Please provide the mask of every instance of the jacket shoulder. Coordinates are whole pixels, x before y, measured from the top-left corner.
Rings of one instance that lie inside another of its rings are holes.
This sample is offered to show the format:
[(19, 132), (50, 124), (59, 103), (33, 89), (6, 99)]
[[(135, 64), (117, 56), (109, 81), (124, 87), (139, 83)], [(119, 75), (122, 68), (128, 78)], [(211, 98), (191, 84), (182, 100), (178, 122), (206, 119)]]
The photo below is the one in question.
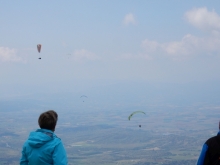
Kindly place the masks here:
[(207, 140), (205, 144), (208, 146), (208, 152), (220, 152), (220, 136), (218, 135), (213, 137), (212, 137)]
[(210, 138), (205, 142), (208, 146), (214, 143), (217, 144), (215, 143), (219, 143), (220, 145), (220, 135), (216, 135), (216, 136)]

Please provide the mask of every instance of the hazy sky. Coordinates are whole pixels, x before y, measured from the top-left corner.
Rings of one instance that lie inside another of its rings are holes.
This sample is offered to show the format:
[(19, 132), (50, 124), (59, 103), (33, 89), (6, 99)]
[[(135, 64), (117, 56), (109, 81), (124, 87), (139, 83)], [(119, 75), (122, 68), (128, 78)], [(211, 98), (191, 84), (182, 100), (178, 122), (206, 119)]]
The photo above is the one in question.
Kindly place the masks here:
[[(165, 1), (159, 0), (154, 0), (150, 1), (142, 0), (131, 1), (127, 0), (92, 0), (83, 0), (47, 1), (43, 0), (33, 1), (22, 0), (24, 1), (1, 1), (0, 10), (0, 97), (23, 94), (30, 92), (36, 92), (40, 90), (61, 91), (73, 90), (73, 88), (82, 88), (89, 82), (96, 84), (107, 82), (128, 81), (132, 81), (154, 83), (168, 83), (209, 82), (220, 81), (220, 1), (194, 0), (186, 0), (182, 1), (170, 0)], [(40, 55), (37, 51), (37, 44), (42, 44), (42, 49)]]

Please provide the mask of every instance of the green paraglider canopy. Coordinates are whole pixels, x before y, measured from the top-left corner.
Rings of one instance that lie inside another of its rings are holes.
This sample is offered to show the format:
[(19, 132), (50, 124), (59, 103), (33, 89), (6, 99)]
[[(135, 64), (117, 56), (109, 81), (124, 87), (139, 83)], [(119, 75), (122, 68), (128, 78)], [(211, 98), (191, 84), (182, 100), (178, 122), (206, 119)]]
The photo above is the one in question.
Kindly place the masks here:
[(132, 113), (128, 116), (128, 120), (129, 120), (133, 117), (132, 116), (138, 113), (142, 113), (145, 114), (145, 112), (141, 111), (136, 111)]

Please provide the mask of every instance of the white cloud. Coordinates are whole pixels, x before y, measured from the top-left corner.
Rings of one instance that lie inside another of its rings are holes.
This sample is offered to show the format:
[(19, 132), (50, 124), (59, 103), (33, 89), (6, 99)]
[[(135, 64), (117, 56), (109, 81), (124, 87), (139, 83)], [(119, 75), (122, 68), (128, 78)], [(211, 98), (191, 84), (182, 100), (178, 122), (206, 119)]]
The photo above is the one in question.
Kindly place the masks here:
[(76, 61), (89, 60), (95, 60), (99, 59), (95, 54), (84, 49), (80, 49), (82, 50), (76, 50), (73, 52), (72, 59)]
[(188, 21), (190, 23), (194, 26), (200, 29), (207, 30), (220, 30), (220, 17), (214, 10), (210, 11), (208, 11), (206, 7), (202, 7), (204, 8), (196, 8), (189, 11), (185, 13), (185, 17)]
[(160, 44), (159, 43), (155, 41), (151, 41), (147, 39), (142, 42), (142, 47), (145, 48), (146, 51), (148, 52), (152, 52), (157, 50), (160, 46)]
[(209, 55), (215, 53), (220, 54), (220, 17), (214, 10), (210, 11), (208, 11), (205, 7), (203, 8), (196, 8), (189, 11), (185, 13), (185, 17), (189, 23), (198, 28), (203, 30), (207, 30), (211, 32), (212, 35), (204, 37), (197, 37), (190, 34), (185, 35), (180, 41), (175, 41), (163, 43), (160, 43), (156, 41), (151, 41), (147, 39), (143, 41), (141, 45), (144, 49), (147, 56), (151, 56), (153, 58), (157, 55), (161, 55), (165, 56), (174, 60), (179, 60), (188, 59), (194, 56), (201, 55)]
[(126, 15), (123, 20), (123, 24), (127, 25), (131, 24), (135, 25), (136, 23), (136, 21), (133, 14), (131, 13), (130, 13)]
[(171, 55), (187, 55), (194, 54), (197, 49), (198, 52), (200, 46), (203, 45), (203, 39), (198, 38), (189, 34), (188, 34), (184, 36), (181, 41), (177, 41), (161, 44), (162, 49), (168, 54)]
[(155, 41), (144, 40), (141, 45), (145, 50), (148, 55), (154, 56), (154, 54), (162, 54), (174, 60), (181, 60), (190, 58), (190, 57), (198, 55), (203, 53), (204, 54), (210, 54), (214, 52), (219, 52), (220, 54), (220, 46), (219, 48), (220, 42), (220, 38), (214, 37), (213, 36), (208, 38), (201, 38), (194, 36), (190, 34), (186, 34), (180, 41), (176, 41), (163, 43), (159, 43)]
[(0, 61), (5, 62), (24, 62), (24, 60), (20, 57), (18, 57), (16, 53), (18, 52), (14, 49), (11, 49), (7, 47), (0, 47)]

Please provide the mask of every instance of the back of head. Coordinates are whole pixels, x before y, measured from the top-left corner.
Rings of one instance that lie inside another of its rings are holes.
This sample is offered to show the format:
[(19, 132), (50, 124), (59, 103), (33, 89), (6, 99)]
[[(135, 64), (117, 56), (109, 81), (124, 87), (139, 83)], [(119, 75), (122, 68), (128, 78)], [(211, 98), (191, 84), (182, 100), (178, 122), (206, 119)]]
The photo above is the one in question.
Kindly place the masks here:
[(53, 110), (49, 110), (43, 113), (39, 116), (38, 123), (41, 129), (47, 129), (53, 131), (55, 130), (56, 125), (58, 118), (58, 117), (57, 113)]

